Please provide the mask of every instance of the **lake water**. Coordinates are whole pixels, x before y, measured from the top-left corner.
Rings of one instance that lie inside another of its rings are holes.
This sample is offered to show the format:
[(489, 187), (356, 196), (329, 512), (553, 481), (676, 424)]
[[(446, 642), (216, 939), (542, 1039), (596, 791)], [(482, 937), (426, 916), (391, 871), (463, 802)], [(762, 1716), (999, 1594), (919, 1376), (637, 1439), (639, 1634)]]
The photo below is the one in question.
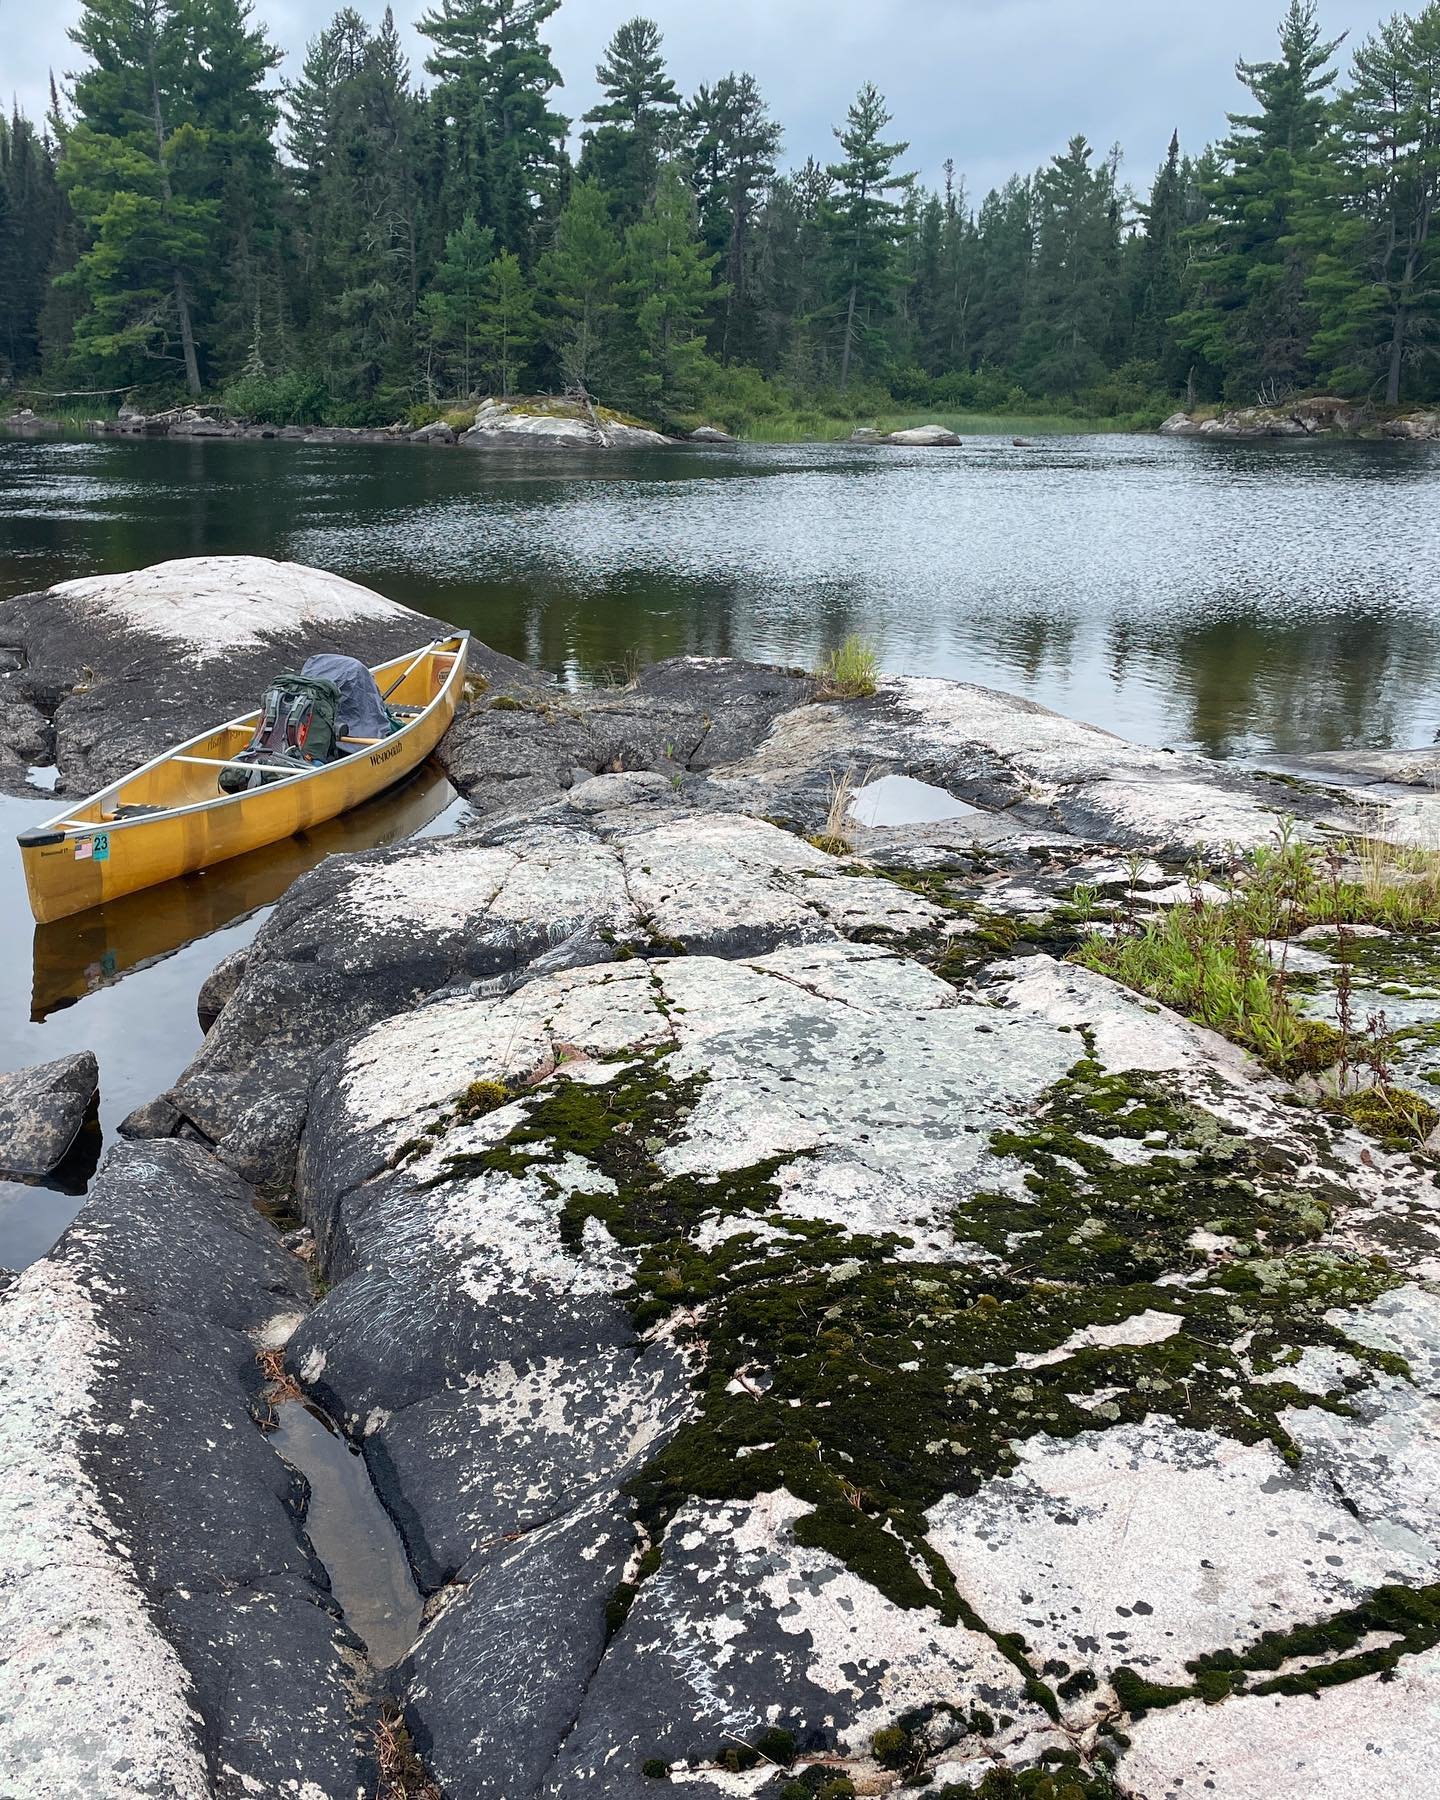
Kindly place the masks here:
[[(1135, 738), (1237, 756), (1429, 740), (1440, 719), (1440, 447), (1301, 443), (1234, 445), (1116, 436), (972, 441), (956, 452), (828, 446), (718, 448), (580, 457), (377, 446), (0, 438), (0, 600), (65, 578), (202, 553), (255, 553), (319, 564), (358, 579), (580, 685), (637, 662), (692, 651), (809, 665), (851, 631), (873, 638), (885, 669), (959, 677), (1010, 690)], [(100, 1123), (107, 1140), (126, 1111), (168, 1086), (199, 1045), (195, 993), (218, 959), (253, 935), (288, 882), (326, 853), (453, 827), (461, 809), (433, 769), (401, 791), (301, 839), (52, 927), (32, 927), (17, 858), (0, 843), (0, 1069), (92, 1047), (101, 1059)], [(0, 1186), (0, 1266), (40, 1255), (78, 1208), (85, 1169), (55, 1187)], [(41, 793), (0, 802), (4, 838), (54, 809)], [(868, 795), (861, 805), (914, 804), (914, 796)]]
[(492, 644), (580, 683), (646, 659), (685, 652), (726, 653), (808, 665), (851, 630), (874, 639), (885, 669), (969, 678), (1011, 690), (1138, 739), (1232, 755), (1429, 740), (1440, 721), (1440, 446), (1289, 443), (1231, 444), (1106, 435), (1035, 440), (977, 439), (952, 452), (833, 446), (711, 448), (580, 457), (377, 446), (113, 440), (0, 440), (0, 598), (68, 577), (188, 554), (254, 552), (323, 564), (470, 629)]

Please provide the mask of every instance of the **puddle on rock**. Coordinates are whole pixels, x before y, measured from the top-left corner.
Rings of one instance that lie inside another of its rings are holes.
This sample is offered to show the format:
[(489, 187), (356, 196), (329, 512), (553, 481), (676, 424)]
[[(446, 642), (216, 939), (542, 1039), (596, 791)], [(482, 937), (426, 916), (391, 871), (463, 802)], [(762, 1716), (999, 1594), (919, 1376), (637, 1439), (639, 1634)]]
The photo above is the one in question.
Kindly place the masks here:
[(895, 827), (936, 823), (985, 816), (981, 809), (960, 801), (943, 789), (908, 776), (889, 774), (871, 780), (855, 792), (850, 801), (850, 817), (864, 827)]
[(364, 1457), (303, 1402), (291, 1400), (277, 1406), (278, 1423), (268, 1438), (282, 1458), (307, 1479), (311, 1492), (304, 1528), (328, 1574), (334, 1595), (351, 1629), (361, 1638), (376, 1669), (389, 1669), (409, 1651), (419, 1630), (423, 1603), (414, 1582), (399, 1533), (375, 1493)]

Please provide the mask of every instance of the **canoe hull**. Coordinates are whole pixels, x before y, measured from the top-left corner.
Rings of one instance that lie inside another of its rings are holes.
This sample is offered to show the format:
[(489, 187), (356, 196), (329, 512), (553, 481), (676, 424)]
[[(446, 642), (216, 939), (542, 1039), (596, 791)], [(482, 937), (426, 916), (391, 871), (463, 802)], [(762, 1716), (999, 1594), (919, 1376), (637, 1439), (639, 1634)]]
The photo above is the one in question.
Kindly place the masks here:
[(462, 636), (451, 672), (423, 714), (392, 737), (301, 777), (148, 818), (100, 822), (83, 832), (20, 846), (32, 910), (38, 923), (48, 923), (270, 844), (333, 818), (397, 783), (417, 768), (434, 749), (452, 721), (463, 682), (467, 642)]

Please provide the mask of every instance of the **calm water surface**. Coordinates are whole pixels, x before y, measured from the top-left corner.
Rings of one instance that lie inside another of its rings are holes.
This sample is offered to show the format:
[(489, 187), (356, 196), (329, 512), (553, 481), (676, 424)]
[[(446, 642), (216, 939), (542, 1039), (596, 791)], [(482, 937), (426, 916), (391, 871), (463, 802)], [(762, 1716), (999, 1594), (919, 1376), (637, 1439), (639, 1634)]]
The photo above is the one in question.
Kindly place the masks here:
[(1235, 755), (1429, 739), (1440, 720), (1440, 447), (1348, 444), (1217, 444), (1110, 435), (1037, 440), (1028, 449), (986, 438), (940, 453), (842, 446), (745, 447), (560, 458), (386, 446), (15, 440), (0, 442), (0, 596), (71, 576), (188, 554), (254, 552), (312, 562), (356, 577), (578, 683), (648, 657), (698, 650), (807, 664), (851, 630), (874, 638), (886, 669), (979, 679), (1141, 739)]
[[(589, 457), (505, 456), (407, 447), (0, 438), (0, 599), (70, 577), (187, 555), (252, 552), (327, 566), (449, 621), (576, 684), (607, 677), (631, 662), (691, 651), (809, 664), (852, 630), (873, 638), (886, 669), (978, 679), (1140, 739), (1234, 756), (1428, 740), (1440, 721), (1440, 448), (1399, 445), (1227, 445), (1129, 437), (970, 441), (961, 451), (914, 452), (841, 446), (712, 448)], [(199, 1045), (195, 993), (220, 956), (251, 937), (291, 878), (327, 853), (453, 826), (458, 808), (434, 771), (406, 789), (307, 837), (49, 928), (33, 928), (9, 835), (54, 810), (47, 796), (0, 802), (0, 1069), (90, 1047), (101, 1057), (103, 1132), (171, 1082)], [(40, 1255), (80, 1205), (78, 1192), (0, 1183), (0, 1265)]]

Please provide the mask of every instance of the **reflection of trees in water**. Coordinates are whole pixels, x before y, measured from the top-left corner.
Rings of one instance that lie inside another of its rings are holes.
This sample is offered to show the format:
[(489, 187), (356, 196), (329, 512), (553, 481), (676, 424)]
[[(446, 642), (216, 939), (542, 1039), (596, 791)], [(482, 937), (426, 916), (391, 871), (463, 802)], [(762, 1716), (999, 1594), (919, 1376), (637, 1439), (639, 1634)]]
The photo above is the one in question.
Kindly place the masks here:
[(1398, 744), (1429, 735), (1436, 722), (1422, 709), (1417, 721), (1414, 695), (1434, 688), (1440, 669), (1440, 645), (1425, 620), (1368, 607), (1347, 615), (1277, 623), (1249, 610), (1179, 626), (1172, 620), (1113, 621), (1106, 640), (1117, 675), (1141, 659), (1162, 675), (1175, 698), (1177, 714), (1189, 721), (1184, 737), (1212, 755), (1225, 756), (1268, 747), (1283, 752)]

